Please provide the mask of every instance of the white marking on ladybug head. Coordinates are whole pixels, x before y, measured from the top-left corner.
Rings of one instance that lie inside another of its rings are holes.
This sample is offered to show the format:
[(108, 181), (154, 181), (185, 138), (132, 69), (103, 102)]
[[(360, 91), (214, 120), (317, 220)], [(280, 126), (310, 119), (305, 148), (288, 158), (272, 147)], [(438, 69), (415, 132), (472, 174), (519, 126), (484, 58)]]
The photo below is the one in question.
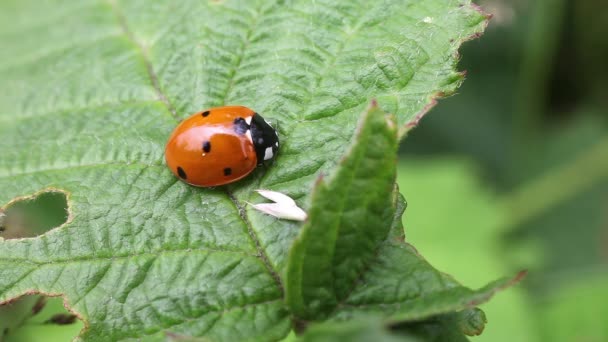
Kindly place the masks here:
[(253, 143), (252, 134), (251, 136), (251, 131), (249, 128), (245, 133), (246, 136), (251, 143)]
[(252, 120), (252, 116), (248, 117), (246, 117), (245, 120), (248, 125), (250, 125)]
[(264, 160), (269, 160), (273, 158), (273, 151), (272, 147), (267, 147), (269, 148), (266, 148), (264, 156)]

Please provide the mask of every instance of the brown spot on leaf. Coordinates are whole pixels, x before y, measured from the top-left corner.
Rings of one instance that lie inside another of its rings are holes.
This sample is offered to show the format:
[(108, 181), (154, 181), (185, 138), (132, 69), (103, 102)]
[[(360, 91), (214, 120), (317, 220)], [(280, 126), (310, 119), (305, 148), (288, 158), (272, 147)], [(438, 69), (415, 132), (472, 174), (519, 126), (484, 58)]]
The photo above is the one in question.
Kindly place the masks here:
[(56, 314), (46, 321), (44, 322), (48, 324), (66, 325), (75, 323), (77, 319), (77, 316), (72, 314)]
[(44, 307), (46, 305), (47, 299), (47, 298), (43, 296), (39, 298), (32, 308), (32, 314), (35, 315), (39, 313)]

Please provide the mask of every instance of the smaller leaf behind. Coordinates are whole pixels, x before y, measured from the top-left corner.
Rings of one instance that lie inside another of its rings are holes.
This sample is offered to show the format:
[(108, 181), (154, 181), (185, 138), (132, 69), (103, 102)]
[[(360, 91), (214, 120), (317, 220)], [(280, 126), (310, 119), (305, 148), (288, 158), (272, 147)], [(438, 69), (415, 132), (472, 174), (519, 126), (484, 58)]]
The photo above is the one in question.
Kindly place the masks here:
[(351, 147), (330, 180), (319, 179), (313, 191), (308, 221), (302, 228), (300, 235), (294, 243), (290, 252), (287, 270), (286, 297), (288, 305), (295, 316), (304, 319), (322, 319), (330, 314), (342, 299), (346, 298), (365, 267), (368, 260), (373, 257), (379, 245), (386, 237), (390, 228), (390, 223), (395, 211), (393, 190), (396, 171), (396, 155), (398, 146), (397, 131), (394, 116), (386, 114), (378, 108), (375, 100), (360, 119), (358, 129)]
[(330, 320), (325, 322), (313, 324), (295, 341), (300, 342), (307, 342), (311, 341), (318, 342), (325, 341), (329, 342), (338, 341), (365, 342), (369, 341), (380, 342), (464, 342), (468, 341), (461, 330), (460, 326), (467, 323), (462, 322), (470, 314), (483, 317), (481, 310), (467, 310), (463, 312), (436, 316), (426, 320), (411, 322), (399, 325), (390, 325), (380, 316), (372, 314), (363, 314), (351, 320), (343, 321)]
[(392, 333), (379, 316), (370, 315), (366, 315), (353, 320), (339, 322), (331, 321), (315, 324), (310, 327), (303, 335), (296, 340), (298, 342), (327, 342), (340, 341), (363, 342), (369, 341), (380, 342), (417, 342), (421, 340), (410, 336)]

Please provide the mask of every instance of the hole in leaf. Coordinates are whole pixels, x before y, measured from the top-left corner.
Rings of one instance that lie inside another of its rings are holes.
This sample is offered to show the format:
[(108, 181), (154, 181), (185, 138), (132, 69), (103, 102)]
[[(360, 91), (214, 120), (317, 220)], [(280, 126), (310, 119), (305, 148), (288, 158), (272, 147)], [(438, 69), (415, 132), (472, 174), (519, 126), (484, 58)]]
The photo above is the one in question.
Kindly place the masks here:
[(70, 312), (65, 308), (63, 298), (40, 295), (26, 295), (19, 298), (3, 304), (0, 307), (0, 341), (7, 342), (29, 341), (33, 342), (38, 341), (69, 341), (74, 339), (84, 329), (84, 323), (74, 313)]
[(58, 227), (67, 222), (69, 217), (69, 213), (66, 192), (55, 189), (48, 189), (30, 196), (21, 197), (12, 201), (4, 207), (0, 209), (0, 237), (7, 239), (23, 238), (39, 236), (54, 228)]

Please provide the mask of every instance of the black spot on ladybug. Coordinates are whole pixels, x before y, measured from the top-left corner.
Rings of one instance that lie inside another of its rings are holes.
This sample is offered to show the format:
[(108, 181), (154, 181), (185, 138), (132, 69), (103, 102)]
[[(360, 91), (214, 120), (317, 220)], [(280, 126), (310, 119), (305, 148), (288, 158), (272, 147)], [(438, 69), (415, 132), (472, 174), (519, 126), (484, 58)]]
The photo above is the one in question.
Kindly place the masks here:
[(234, 128), (236, 133), (240, 135), (245, 134), (250, 128), (245, 119), (241, 117), (234, 119)]
[(225, 168), (223, 171), (225, 176), (230, 176), (232, 172), (231, 168)]
[(203, 113), (202, 111), (202, 116), (205, 117), (207, 117), (210, 113), (210, 111), (204, 111)]
[(209, 153), (211, 149), (211, 145), (209, 141), (204, 141), (202, 147), (203, 145), (203, 150), (205, 153)]
[(178, 167), (177, 170), (178, 175), (183, 179), (187, 179), (187, 176), (184, 170), (180, 167)]

